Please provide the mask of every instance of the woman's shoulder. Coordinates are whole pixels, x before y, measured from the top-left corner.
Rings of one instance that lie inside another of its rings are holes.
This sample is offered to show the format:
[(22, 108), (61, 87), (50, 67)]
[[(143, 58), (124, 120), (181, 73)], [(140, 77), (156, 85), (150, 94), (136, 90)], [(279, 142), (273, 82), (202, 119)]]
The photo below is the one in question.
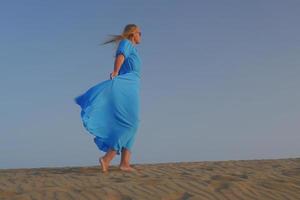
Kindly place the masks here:
[(135, 47), (134, 46), (130, 40), (126, 38), (122, 39), (119, 41), (120, 46), (121, 45), (127, 45), (131, 47)]
[(134, 46), (130, 40), (125, 38), (125, 39), (120, 40), (119, 43), (116, 53), (116, 57), (119, 53), (122, 53), (125, 57), (126, 58), (133, 52), (135, 48), (134, 47)]

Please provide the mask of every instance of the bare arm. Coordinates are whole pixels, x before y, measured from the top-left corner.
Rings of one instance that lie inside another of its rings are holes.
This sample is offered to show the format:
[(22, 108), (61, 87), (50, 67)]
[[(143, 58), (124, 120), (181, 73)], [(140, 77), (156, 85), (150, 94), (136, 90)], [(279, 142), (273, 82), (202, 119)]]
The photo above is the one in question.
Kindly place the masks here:
[(111, 74), (112, 77), (117, 76), (121, 66), (122, 66), (123, 62), (124, 62), (125, 58), (123, 54), (119, 54), (116, 58), (114, 64), (114, 69), (112, 73)]

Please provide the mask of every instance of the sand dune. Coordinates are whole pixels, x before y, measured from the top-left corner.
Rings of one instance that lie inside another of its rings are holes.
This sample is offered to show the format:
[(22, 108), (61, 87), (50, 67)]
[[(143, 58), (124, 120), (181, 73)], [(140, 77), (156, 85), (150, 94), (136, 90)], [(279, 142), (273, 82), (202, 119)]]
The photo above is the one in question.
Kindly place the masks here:
[(124, 172), (119, 170), (117, 166), (110, 166), (109, 173), (101, 173), (99, 166), (83, 167), (47, 168), (17, 169), (4, 169), (0, 170), (0, 200), (8, 199), (27, 200), (39, 199), (44, 200), (48, 199), (101, 200), (126, 200), (135, 199), (139, 200), (148, 199), (174, 200), (181, 199), (197, 200), (204, 199), (240, 199), (300, 199), (300, 158), (290, 158), (288, 159), (277, 159), (225, 161), (185, 162), (171, 163), (149, 164), (133, 164), (132, 166), (139, 170), (136, 172)]

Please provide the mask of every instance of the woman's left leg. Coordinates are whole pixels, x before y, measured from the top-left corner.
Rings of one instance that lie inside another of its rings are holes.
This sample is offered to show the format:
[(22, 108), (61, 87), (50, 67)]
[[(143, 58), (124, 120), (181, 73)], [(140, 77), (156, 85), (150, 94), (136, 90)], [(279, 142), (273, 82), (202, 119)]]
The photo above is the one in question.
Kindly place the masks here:
[(108, 168), (111, 161), (115, 156), (116, 154), (116, 150), (115, 150), (112, 148), (108, 150), (108, 151), (103, 157), (99, 158), (99, 161), (101, 165), (103, 173), (104, 172), (108, 171)]

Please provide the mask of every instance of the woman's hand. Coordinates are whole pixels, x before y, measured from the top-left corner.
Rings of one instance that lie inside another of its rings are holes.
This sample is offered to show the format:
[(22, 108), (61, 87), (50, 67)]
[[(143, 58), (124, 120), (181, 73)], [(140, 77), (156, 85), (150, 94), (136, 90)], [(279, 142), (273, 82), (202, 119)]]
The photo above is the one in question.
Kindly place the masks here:
[(110, 77), (111, 81), (116, 75), (117, 77), (118, 73), (113, 72), (111, 74), (110, 72)]
[(110, 74), (110, 79), (112, 79), (116, 76), (117, 76), (120, 69), (125, 59), (124, 55), (123, 54), (119, 54), (116, 58), (115, 60), (113, 72)]

